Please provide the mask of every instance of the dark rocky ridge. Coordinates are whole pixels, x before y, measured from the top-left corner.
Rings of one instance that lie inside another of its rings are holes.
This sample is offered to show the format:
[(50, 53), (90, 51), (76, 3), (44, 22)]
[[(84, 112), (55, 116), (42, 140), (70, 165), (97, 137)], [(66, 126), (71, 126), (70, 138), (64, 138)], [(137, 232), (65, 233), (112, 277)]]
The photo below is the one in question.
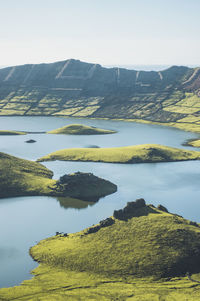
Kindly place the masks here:
[[(77, 60), (70, 59), (65, 61), (49, 64), (27, 65), (5, 68), (0, 70), (0, 115), (47, 115), (104, 118), (118, 118), (141, 119), (158, 122), (174, 122), (188, 115), (184, 113), (168, 111), (163, 109), (171, 103), (176, 103), (180, 100), (185, 98), (185, 92), (192, 92), (199, 95), (200, 91), (200, 68), (191, 68), (174, 66), (168, 69), (159, 72), (153, 71), (143, 71), (129, 70), (121, 68), (104, 68), (98, 64), (92, 64), (81, 62)], [(195, 112), (196, 116), (200, 113)]]
[(56, 185), (54, 189), (55, 195), (68, 196), (85, 201), (95, 202), (99, 200), (99, 198), (103, 197), (109, 194), (111, 194), (117, 191), (117, 186), (109, 181), (103, 179), (96, 176), (91, 173), (87, 173), (78, 172), (71, 174), (67, 174), (61, 177), (60, 178), (56, 183)]

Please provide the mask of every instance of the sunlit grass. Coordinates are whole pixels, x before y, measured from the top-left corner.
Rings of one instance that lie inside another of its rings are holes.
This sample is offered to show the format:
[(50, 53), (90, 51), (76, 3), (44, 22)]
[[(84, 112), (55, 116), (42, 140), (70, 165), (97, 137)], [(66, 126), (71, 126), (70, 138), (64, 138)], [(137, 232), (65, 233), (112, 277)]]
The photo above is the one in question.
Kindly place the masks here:
[(105, 134), (109, 134), (116, 133), (115, 131), (103, 129), (97, 128), (95, 127), (78, 124), (71, 124), (66, 126), (47, 132), (49, 134), (60, 134), (77, 135), (94, 135)]
[(153, 144), (145, 144), (143, 145), (130, 146), (124, 147), (102, 148), (74, 148), (61, 150), (57, 151), (38, 159), (38, 161), (51, 161), (55, 160), (78, 161), (89, 161), (100, 162), (123, 163), (133, 163), (156, 162), (181, 161), (184, 160), (196, 160), (200, 159), (200, 152), (191, 151), (159, 145)]
[[(190, 281), (183, 275), (187, 271), (193, 273), (199, 269), (198, 255), (196, 251), (200, 243), (200, 227), (192, 225), (189, 221), (178, 216), (163, 212), (151, 206), (148, 206), (140, 210), (138, 216), (125, 221), (116, 220), (113, 225), (103, 228), (95, 233), (85, 235), (87, 229), (74, 234), (70, 234), (66, 237), (59, 235), (42, 241), (31, 249), (32, 256), (40, 262), (40, 266), (33, 271), (33, 279), (24, 281), (22, 285), (17, 287), (0, 289), (0, 299), (5, 300), (48, 300), (105, 300), (164, 301), (197, 301), (200, 297), (200, 291), (197, 284)], [(200, 274), (193, 274), (192, 278), (200, 281)]]

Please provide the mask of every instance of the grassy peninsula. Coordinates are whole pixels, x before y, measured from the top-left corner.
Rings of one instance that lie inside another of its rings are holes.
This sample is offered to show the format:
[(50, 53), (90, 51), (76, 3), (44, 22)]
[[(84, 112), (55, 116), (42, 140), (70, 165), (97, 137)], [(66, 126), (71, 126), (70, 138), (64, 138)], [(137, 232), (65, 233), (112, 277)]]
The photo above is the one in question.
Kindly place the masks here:
[(53, 172), (48, 169), (44, 166), (38, 163), (18, 158), (4, 153), (0, 153), (0, 198), (33, 195), (42, 195), (74, 198), (76, 199), (90, 201), (96, 201), (101, 197), (116, 192), (117, 189), (116, 185), (108, 181), (95, 176), (89, 173), (76, 173), (68, 175), (65, 175), (58, 180), (52, 180)]
[(75, 135), (96, 135), (111, 134), (116, 133), (116, 131), (103, 129), (97, 128), (95, 127), (78, 124), (71, 124), (67, 126), (66, 126), (50, 131), (46, 132), (49, 134), (58, 134)]
[(192, 139), (190, 140), (185, 143), (184, 144), (184, 145), (191, 146), (198, 148), (200, 148), (200, 139)]
[(145, 144), (143, 145), (130, 146), (124, 147), (102, 148), (75, 148), (60, 150), (49, 154), (37, 160), (40, 161), (51, 161), (55, 160), (72, 161), (86, 161), (118, 163), (137, 163), (166, 162), (177, 161), (196, 160), (200, 160), (200, 152), (192, 151), (164, 146), (155, 144)]
[[(41, 263), (34, 271), (35, 278), (24, 282), (18, 287), (0, 289), (0, 297), (4, 300), (45, 300), (49, 301), (54, 300), (135, 300), (151, 301), (160, 300), (166, 301), (175, 300), (199, 300), (200, 294), (197, 283), (192, 282), (191, 279), (200, 280), (200, 226), (181, 217), (167, 212), (166, 208), (160, 206), (156, 208), (152, 205), (146, 205), (144, 199), (140, 199), (135, 202), (128, 203), (124, 209), (115, 211), (111, 217), (104, 220), (98, 224), (75, 234), (59, 235), (43, 240), (37, 245), (31, 248), (30, 252), (34, 259)], [(190, 274), (191, 278), (185, 277), (186, 272)]]
[(26, 132), (21, 131), (17, 131), (5, 130), (0, 130), (0, 135), (26, 135)]

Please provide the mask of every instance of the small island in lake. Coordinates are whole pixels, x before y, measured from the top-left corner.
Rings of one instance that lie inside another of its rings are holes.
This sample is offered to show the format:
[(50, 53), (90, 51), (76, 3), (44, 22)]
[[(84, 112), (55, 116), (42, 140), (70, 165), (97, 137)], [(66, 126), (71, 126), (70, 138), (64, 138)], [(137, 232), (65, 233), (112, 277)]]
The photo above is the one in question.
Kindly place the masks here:
[(49, 134), (58, 134), (75, 135), (96, 135), (111, 134), (116, 133), (116, 131), (103, 129), (97, 128), (95, 127), (78, 124), (71, 124), (66, 126), (50, 131), (46, 132)]
[(124, 147), (102, 148), (77, 148), (65, 149), (54, 152), (47, 155), (37, 160), (38, 162), (47, 161), (61, 160), (66, 161), (86, 161), (114, 163), (140, 163), (163, 162), (181, 161), (194, 160), (200, 160), (200, 152), (195, 151), (191, 151), (154, 144), (143, 144), (145, 145), (128, 146)]
[(185, 219), (178, 215), (170, 213), (164, 206), (160, 205), (156, 208), (152, 205), (146, 205), (145, 199), (139, 199), (134, 202), (130, 202), (122, 209), (113, 211), (113, 215), (82, 231), (73, 234), (57, 232), (55, 236), (43, 240), (29, 250), (31, 255), (40, 265), (32, 272), (35, 276), (31, 279), (25, 281), (19, 286), (1, 289), (0, 296), (3, 300), (34, 300), (39, 299), (50, 300), (87, 300), (91, 299), (102, 300), (102, 296), (106, 296), (105, 300), (167, 300), (191, 300), (190, 295), (196, 301), (200, 299), (200, 291), (196, 288), (200, 279), (200, 225)]
[(33, 139), (30, 139), (24, 142), (29, 143), (35, 143), (37, 141)]
[(22, 196), (45, 195), (50, 196), (69, 197), (87, 201), (98, 201), (102, 197), (117, 191), (117, 186), (109, 181), (99, 178), (90, 173), (80, 173), (80, 172), (69, 175), (64, 175), (58, 180), (52, 180), (53, 172), (48, 169), (44, 166), (38, 163), (18, 158), (4, 153), (0, 153), (0, 198)]

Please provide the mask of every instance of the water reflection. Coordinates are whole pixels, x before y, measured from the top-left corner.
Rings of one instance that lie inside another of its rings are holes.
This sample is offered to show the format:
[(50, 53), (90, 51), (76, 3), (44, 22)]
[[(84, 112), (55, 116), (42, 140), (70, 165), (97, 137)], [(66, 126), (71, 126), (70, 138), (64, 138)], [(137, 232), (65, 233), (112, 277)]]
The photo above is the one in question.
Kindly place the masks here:
[(3, 262), (5, 260), (14, 260), (12, 259), (16, 260), (23, 255), (21, 251), (20, 253), (20, 250), (11, 246), (12, 247), (7, 246), (9, 247), (0, 247), (0, 262)]
[(81, 200), (68, 197), (58, 197), (56, 198), (57, 200), (60, 204), (60, 206), (66, 209), (70, 208), (79, 209), (79, 210), (82, 209), (88, 208), (89, 206), (93, 206), (97, 203), (95, 202), (91, 202), (83, 201)]

